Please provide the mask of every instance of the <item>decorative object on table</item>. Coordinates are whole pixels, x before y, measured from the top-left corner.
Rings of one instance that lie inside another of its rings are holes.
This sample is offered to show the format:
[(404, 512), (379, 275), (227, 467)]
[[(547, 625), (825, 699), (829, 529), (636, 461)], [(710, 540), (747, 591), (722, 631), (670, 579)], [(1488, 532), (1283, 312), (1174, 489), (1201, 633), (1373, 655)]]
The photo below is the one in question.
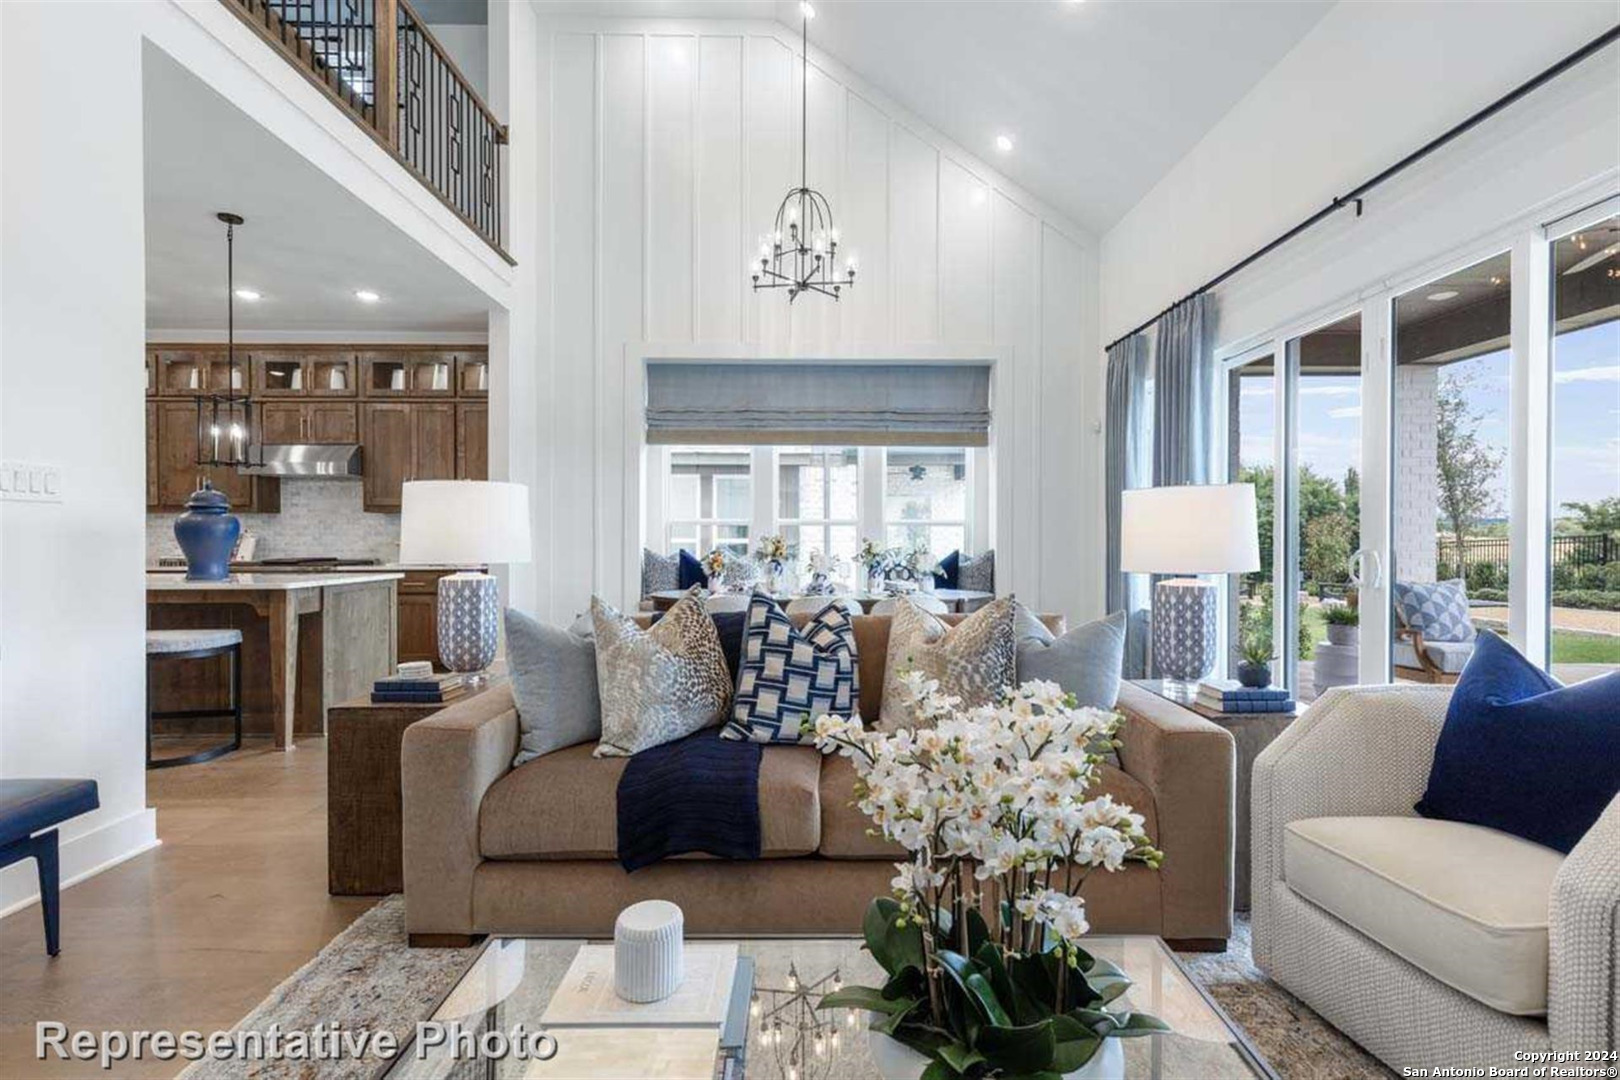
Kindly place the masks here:
[(466, 689), (463, 675), (458, 673), (431, 674), (426, 677), (398, 675), (381, 678), (374, 682), (371, 698), (373, 704), (444, 704), (452, 702), (464, 694)]
[(805, 594), (810, 596), (831, 595), (836, 591), (832, 580), (842, 572), (842, 559), (837, 556), (829, 556), (819, 549), (813, 549), (808, 557), (807, 564), (810, 580), (805, 589)]
[(1336, 686), (1356, 685), (1359, 681), (1358, 609), (1340, 601), (1328, 601), (1323, 607), (1326, 626), (1326, 640), (1314, 644), (1312, 658), (1313, 688), (1317, 697)]
[(1477, 635), (1475, 652), (1451, 694), (1424, 794), (1414, 808), (1424, 817), (1489, 827), (1568, 854), (1620, 793), (1620, 671), (1566, 686), (1537, 667), (1496, 634), (1486, 631)]
[(602, 730), (593, 634), (583, 635), (572, 630), (547, 626), (510, 607), (505, 614), (507, 664), (519, 721), (520, 737), (514, 767), (556, 750), (599, 739)]
[(645, 1004), (660, 1001), (674, 993), (683, 980), (684, 916), (678, 905), (665, 900), (647, 900), (633, 904), (620, 913), (615, 923), (614, 938), (614, 989), (617, 996), (628, 1002)]
[(702, 558), (700, 565), (707, 587), (714, 592), (724, 591), (727, 586), (725, 576), (729, 566), (727, 553), (719, 548), (714, 548)]
[(801, 293), (812, 292), (838, 300), (841, 290), (854, 285), (856, 273), (855, 257), (848, 257), (841, 275), (835, 269), (840, 238), (826, 197), (807, 186), (808, 142), (808, 23), (814, 12), (808, 3), (801, 5), (801, 184), (789, 191), (778, 208), (770, 233), (761, 236), (758, 257), (750, 266), (754, 291), (785, 288), (791, 304)]
[(1016, 674), (1015, 602), (1009, 597), (994, 601), (952, 626), (902, 597), (891, 620), (879, 729), (887, 732), (920, 725), (922, 721), (910, 711), (911, 696), (903, 691), (902, 678), (915, 671), (937, 681), (942, 691), (960, 698), (965, 709), (995, 703), (1005, 687), (1013, 685)]
[(778, 578), (782, 573), (786, 562), (791, 556), (791, 549), (782, 535), (768, 535), (761, 538), (754, 553), (754, 558), (763, 572), (762, 587), (767, 594), (775, 596), (778, 591)]
[(1120, 870), (1128, 860), (1156, 867), (1162, 858), (1145, 833), (1143, 816), (1108, 796), (1086, 799), (1102, 758), (1089, 749), (1100, 739), (1111, 739), (1124, 719), (1114, 712), (1073, 706), (1069, 695), (1037, 681), (1003, 693), (988, 709), (965, 705), (920, 671), (907, 675), (900, 689), (925, 730), (890, 734), (865, 730), (859, 721), (827, 717), (816, 721), (817, 746), (853, 759), (860, 808), (885, 836), (909, 852), (893, 882), (896, 898), (874, 898), (862, 923), (867, 947), (889, 977), (883, 987), (847, 987), (822, 998), (823, 1007), (865, 1008), (875, 1014), (870, 1037), (874, 1057), (885, 1077), (956, 1076), (967, 1061), (983, 1076), (1044, 1075), (1123, 1076), (1124, 1060), (1114, 1039), (1169, 1029), (1155, 1017), (1107, 1008), (1130, 984), (1122, 969), (1085, 951), (1083, 939), (1089, 928), (1074, 868)]
[(1233, 679), (1203, 680), (1198, 685), (1192, 700), (1208, 709), (1227, 714), (1272, 713), (1294, 713), (1297, 707), (1289, 690), (1278, 687), (1251, 687)]
[(857, 1009), (844, 1010), (840, 1020), (838, 1011), (818, 1008), (822, 997), (844, 989), (839, 968), (808, 982), (800, 976), (796, 964), (790, 961), (784, 988), (757, 987), (750, 999), (749, 1016), (758, 1033), (761, 1044), (771, 1050), (781, 1076), (804, 1080), (832, 1080), (832, 1071), (845, 1030), (853, 1030), (858, 1022)]
[(1240, 611), (1239, 642), (1239, 660), (1236, 666), (1237, 681), (1244, 687), (1261, 688), (1271, 685), (1271, 661), (1275, 655), (1270, 605), (1244, 602)]
[[(403, 485), (400, 557), (402, 562), (467, 566), (521, 563), (531, 558), (529, 495), (526, 485), (490, 481), (411, 481)], [(439, 578), (437, 627), (439, 658), (447, 669), (478, 678), (494, 660), (499, 638), (500, 613), (499, 582), (492, 574), (481, 571), (459, 571)]]
[(173, 528), (176, 539), (186, 558), (187, 568), (186, 579), (194, 581), (223, 581), (229, 578), (231, 554), (241, 530), (240, 520), (230, 512), (229, 500), (205, 478), (201, 487), (188, 498), (185, 511), (175, 519)]
[(963, 590), (984, 592), (994, 595), (996, 590), (995, 577), (995, 551), (990, 549), (976, 556), (959, 555), (956, 587)]
[(859, 681), (858, 658), (853, 621), (843, 606), (833, 602), (822, 608), (800, 630), (772, 597), (756, 590), (747, 610), (745, 636), (732, 713), (722, 733), (724, 738), (759, 742), (800, 743), (803, 726), (820, 715), (853, 716), (858, 708)]
[(396, 674), (403, 678), (429, 678), (435, 673), (431, 661), (406, 661), (398, 664), (396, 668)]
[[(1246, 484), (1188, 485), (1130, 490), (1122, 493), (1121, 528), (1121, 571), (1128, 573), (1173, 574), (1226, 574), (1251, 572), (1260, 569), (1254, 484)], [(1214, 667), (1218, 590), (1215, 582), (1183, 577), (1157, 582), (1153, 605), (1153, 663), (1165, 678), (1194, 683)]]
[(616, 944), (582, 944), (541, 1017), (542, 1027), (650, 1027), (722, 1026), (726, 1021), (741, 964), (736, 942), (694, 942), (685, 944), (682, 951), (683, 977), (676, 988), (661, 1000), (644, 1002), (627, 1001), (616, 992)]
[(867, 592), (872, 595), (882, 595), (885, 591), (886, 565), (887, 555), (884, 549), (875, 541), (869, 538), (863, 538), (854, 562), (865, 571)]
[(646, 630), (593, 595), (591, 602), (602, 735), (594, 757), (625, 756), (678, 739), (724, 720), (732, 700), (732, 682), (716, 627), (707, 610), (704, 592), (696, 587)]

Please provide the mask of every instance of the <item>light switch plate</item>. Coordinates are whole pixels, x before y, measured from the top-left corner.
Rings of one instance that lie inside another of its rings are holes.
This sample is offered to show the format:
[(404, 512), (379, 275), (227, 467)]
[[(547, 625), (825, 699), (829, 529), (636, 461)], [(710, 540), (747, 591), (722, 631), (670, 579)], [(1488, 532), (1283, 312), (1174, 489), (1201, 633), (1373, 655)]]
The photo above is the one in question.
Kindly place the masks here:
[(63, 482), (61, 469), (57, 466), (15, 462), (0, 463), (0, 500), (61, 503), (62, 499)]

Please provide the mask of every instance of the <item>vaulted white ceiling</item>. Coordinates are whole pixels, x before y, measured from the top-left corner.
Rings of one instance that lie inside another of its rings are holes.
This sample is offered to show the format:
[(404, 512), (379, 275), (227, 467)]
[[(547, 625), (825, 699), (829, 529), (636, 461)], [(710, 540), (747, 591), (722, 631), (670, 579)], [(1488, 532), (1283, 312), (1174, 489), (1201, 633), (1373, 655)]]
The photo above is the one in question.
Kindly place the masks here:
[[(817, 16), (810, 25), (810, 41), (935, 128), (1086, 228), (1102, 233), (1122, 216), (1333, 6), (1329, 0), (813, 0)], [(536, 0), (542, 13), (659, 18), (771, 18), (799, 30), (798, 0)], [(1003, 132), (1014, 138), (1012, 153), (998, 153), (994, 137)]]

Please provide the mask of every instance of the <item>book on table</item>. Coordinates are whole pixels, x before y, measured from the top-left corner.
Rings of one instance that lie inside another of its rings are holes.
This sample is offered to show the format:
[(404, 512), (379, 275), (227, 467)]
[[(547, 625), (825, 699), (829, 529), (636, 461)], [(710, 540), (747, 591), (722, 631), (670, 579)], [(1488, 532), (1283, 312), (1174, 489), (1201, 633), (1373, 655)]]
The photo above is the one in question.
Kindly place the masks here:
[(433, 704), (450, 702), (465, 692), (464, 677), (457, 672), (426, 676), (427, 677), (398, 675), (384, 677), (373, 682), (372, 703), (416, 703)]
[(687, 942), (684, 948), (684, 977), (674, 993), (658, 1002), (634, 1003), (619, 998), (614, 989), (614, 946), (610, 944), (582, 944), (541, 1018), (542, 1027), (712, 1027), (718, 1031), (726, 1024), (738, 975), (739, 955), (737, 943)]
[(1271, 701), (1287, 699), (1291, 694), (1286, 688), (1270, 686), (1257, 688), (1244, 686), (1235, 680), (1227, 679), (1201, 681), (1197, 687), (1198, 696), (1219, 701)]
[(1196, 705), (1208, 711), (1228, 715), (1293, 713), (1296, 709), (1296, 701), (1291, 698), (1252, 700), (1231, 700), (1225, 701), (1200, 694), (1194, 700)]

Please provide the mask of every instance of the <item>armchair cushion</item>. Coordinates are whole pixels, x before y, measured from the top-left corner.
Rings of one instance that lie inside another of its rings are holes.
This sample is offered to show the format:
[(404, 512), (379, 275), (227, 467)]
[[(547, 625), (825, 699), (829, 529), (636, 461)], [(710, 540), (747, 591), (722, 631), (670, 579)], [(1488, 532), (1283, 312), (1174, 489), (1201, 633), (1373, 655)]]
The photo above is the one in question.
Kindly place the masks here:
[(1553, 882), (1565, 859), (1547, 848), (1490, 828), (1410, 817), (1322, 817), (1292, 821), (1284, 832), (1284, 879), (1289, 888), (1435, 978), (1503, 1013), (1540, 1016), (1547, 1012), (1549, 976), (1549, 913)]
[(1425, 817), (1484, 825), (1569, 853), (1620, 790), (1620, 675), (1612, 674), (1564, 688), (1493, 633), (1485, 632), (1475, 642), (1475, 653), (1456, 686), (1437, 745), (1425, 793), (1414, 808)]
[[(1444, 674), (1459, 674), (1465, 667), (1475, 648), (1474, 642), (1433, 642), (1424, 640), (1424, 652), (1429, 661)], [(1419, 668), (1423, 666), (1418, 657), (1415, 647), (1410, 641), (1402, 639), (1393, 642), (1393, 661), (1396, 667)]]
[(1426, 641), (1472, 641), (1477, 634), (1470, 616), (1464, 580), (1456, 579), (1451, 581), (1418, 583), (1395, 581), (1392, 588), (1394, 609), (1403, 626), (1421, 632)]

